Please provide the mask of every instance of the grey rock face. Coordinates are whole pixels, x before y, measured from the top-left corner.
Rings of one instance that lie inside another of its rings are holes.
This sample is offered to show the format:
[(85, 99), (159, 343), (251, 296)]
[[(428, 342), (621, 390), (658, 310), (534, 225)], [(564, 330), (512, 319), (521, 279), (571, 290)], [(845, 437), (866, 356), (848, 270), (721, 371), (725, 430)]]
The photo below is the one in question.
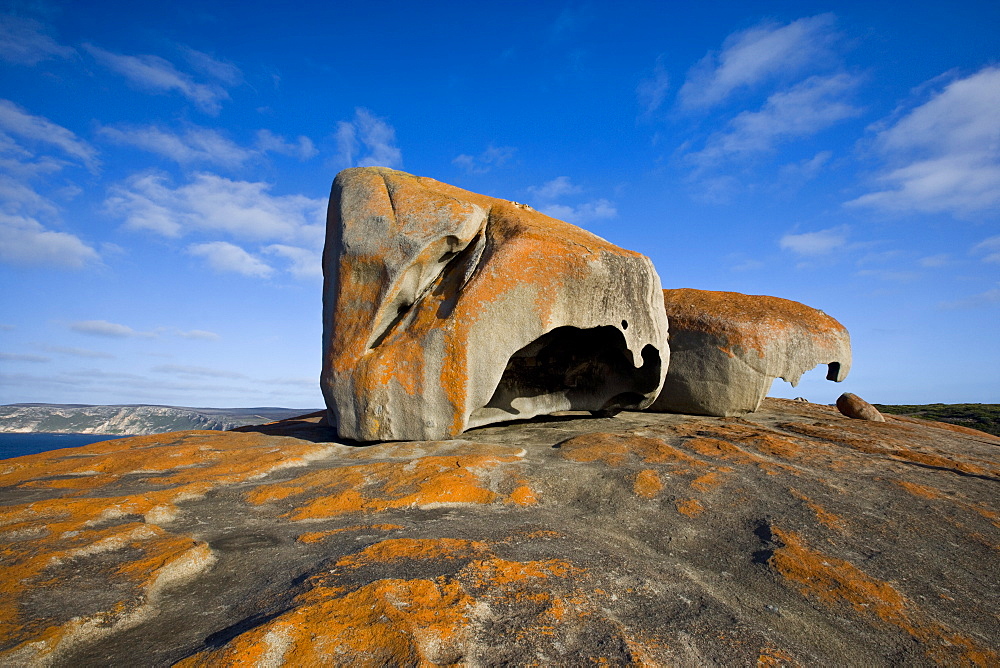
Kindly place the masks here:
[(829, 364), (828, 379), (840, 382), (847, 376), (851, 363), (850, 335), (841, 324), (823, 312), (793, 301), (767, 296), (685, 289), (664, 290), (664, 305), (670, 324), (670, 368), (662, 391), (650, 409), (656, 411), (722, 416), (740, 415), (757, 410), (775, 378), (782, 378), (795, 386), (803, 373), (819, 364)]
[(836, 400), (836, 405), (841, 414), (851, 418), (879, 422), (883, 422), (886, 420), (877, 409), (865, 400), (852, 393), (844, 393)]
[(648, 257), (617, 247), (577, 227), (542, 215), (528, 206), (471, 193), (439, 182), (384, 168), (361, 168), (342, 171), (332, 185), (324, 261), (324, 318), (322, 387), (332, 422), (341, 437), (362, 441), (439, 439), (454, 436), (471, 427), (565, 410), (604, 412), (648, 406), (659, 391), (668, 364), (667, 327), (658, 277)]

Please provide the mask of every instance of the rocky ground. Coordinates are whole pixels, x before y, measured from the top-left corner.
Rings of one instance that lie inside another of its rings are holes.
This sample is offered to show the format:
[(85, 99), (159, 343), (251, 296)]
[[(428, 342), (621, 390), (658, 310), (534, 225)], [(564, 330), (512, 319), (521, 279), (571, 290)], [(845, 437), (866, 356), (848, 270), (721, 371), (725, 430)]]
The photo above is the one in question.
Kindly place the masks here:
[(995, 665), (1000, 661), (1000, 487), (1000, 439), (965, 428), (890, 416), (884, 424), (850, 420), (824, 406), (774, 399), (744, 419), (629, 412), (610, 419), (566, 415), (477, 429), (451, 441), (339, 445), (317, 415), (234, 432), (190, 431), (125, 439), (0, 461), (0, 663), (7, 665), (560, 665), (602, 662), (620, 665)]

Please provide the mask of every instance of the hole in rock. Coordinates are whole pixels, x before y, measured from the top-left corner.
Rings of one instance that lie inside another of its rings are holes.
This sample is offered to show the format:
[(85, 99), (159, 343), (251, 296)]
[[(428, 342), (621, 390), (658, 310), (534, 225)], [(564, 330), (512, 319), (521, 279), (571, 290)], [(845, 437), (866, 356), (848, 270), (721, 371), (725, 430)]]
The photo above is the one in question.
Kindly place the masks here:
[(635, 407), (658, 386), (661, 364), (660, 353), (653, 345), (646, 345), (642, 351), (642, 367), (636, 368), (622, 332), (612, 325), (586, 329), (566, 326), (548, 332), (512, 355), (490, 401), (470, 417), (470, 424), (484, 424), (509, 419), (522, 419), (561, 410), (581, 410), (610, 413)]
[(628, 322), (626, 320), (622, 320), (621, 323), (622, 328), (623, 330), (627, 330), (628, 326)]
[(840, 371), (840, 362), (831, 362), (828, 366), (828, 371), (826, 379), (832, 381), (837, 381)]

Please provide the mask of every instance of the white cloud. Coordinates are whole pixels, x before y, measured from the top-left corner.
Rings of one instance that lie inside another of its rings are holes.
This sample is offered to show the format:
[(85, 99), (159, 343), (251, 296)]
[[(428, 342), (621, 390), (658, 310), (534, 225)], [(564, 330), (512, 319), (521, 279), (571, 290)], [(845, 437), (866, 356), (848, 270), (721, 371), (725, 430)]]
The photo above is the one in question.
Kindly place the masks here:
[(1000, 67), (991, 66), (965, 78), (953, 81), (932, 98), (877, 135), (875, 144), (887, 163), (878, 180), (884, 188), (847, 202), (847, 206), (868, 206), (890, 211), (905, 212), (909, 211), (966, 215), (981, 211), (996, 211), (1000, 204)]
[(303, 279), (322, 278), (322, 260), (320, 251), (279, 244), (275, 244), (263, 248), (264, 252), (280, 256), (290, 261), (289, 272), (297, 278)]
[(69, 156), (75, 159), (92, 171), (96, 171), (99, 164), (96, 150), (85, 141), (81, 140), (71, 131), (40, 116), (31, 115), (10, 100), (0, 100), (0, 130), (37, 142), (56, 146)]
[(182, 338), (202, 340), (219, 340), (221, 337), (216, 333), (204, 330), (191, 330), (189, 331), (175, 331), (176, 335)]
[(255, 156), (256, 152), (242, 147), (225, 137), (218, 131), (200, 127), (189, 127), (179, 134), (156, 126), (143, 127), (102, 127), (99, 134), (119, 144), (130, 145), (140, 149), (161, 155), (182, 165), (197, 163), (214, 164), (226, 167), (236, 167), (240, 166)]
[(845, 225), (818, 231), (798, 234), (786, 234), (779, 240), (779, 245), (782, 249), (791, 251), (799, 255), (810, 256), (824, 255), (844, 246), (846, 242), (849, 230)]
[(758, 112), (743, 111), (730, 122), (727, 129), (710, 136), (703, 150), (690, 155), (689, 159), (701, 165), (715, 164), (733, 156), (771, 151), (780, 142), (814, 134), (842, 120), (858, 116), (863, 111), (843, 100), (856, 86), (857, 80), (849, 75), (841, 73), (832, 75), (812, 76), (788, 89), (772, 94)]
[(165, 176), (158, 174), (142, 174), (134, 176), (122, 185), (114, 186), (105, 204), (110, 211), (124, 218), (128, 227), (153, 231), (164, 236), (177, 237), (192, 231), (224, 232), (236, 239), (264, 240), (306, 243), (313, 246), (321, 246), (325, 228), (326, 200), (298, 195), (270, 195), (270, 183), (234, 181), (210, 173), (199, 173), (187, 184), (173, 188)]
[(273, 268), (238, 246), (227, 242), (217, 241), (208, 243), (193, 244), (188, 247), (188, 252), (193, 255), (205, 258), (209, 265), (216, 271), (222, 273), (235, 273), (250, 277), (266, 278), (273, 274)]
[(0, 352), (0, 360), (7, 361), (19, 361), (37, 363), (51, 362), (51, 358), (43, 356), (24, 354), (17, 354)]
[(826, 150), (819, 152), (811, 158), (783, 166), (780, 171), (783, 176), (788, 177), (809, 180), (815, 177), (826, 166), (833, 155), (831, 151)]
[(582, 188), (580, 186), (573, 184), (570, 178), (566, 176), (560, 176), (547, 182), (540, 186), (531, 186), (527, 188), (528, 192), (541, 200), (552, 200), (569, 195), (578, 194), (582, 192)]
[(182, 376), (240, 379), (245, 379), (248, 377), (241, 373), (197, 366), (179, 365), (160, 365), (151, 369), (152, 371), (160, 373), (165, 373)]
[(938, 254), (936, 255), (928, 256), (921, 258), (918, 262), (921, 267), (926, 268), (939, 268), (948, 265), (950, 261), (950, 254)]
[(59, 57), (68, 57), (75, 53), (73, 49), (59, 44), (47, 33), (45, 26), (36, 20), (8, 15), (0, 15), (0, 58), (15, 63), (32, 66), (41, 61)]
[(87, 321), (78, 321), (70, 324), (70, 329), (77, 332), (90, 335), (114, 338), (157, 338), (156, 332), (143, 332), (135, 330), (128, 326), (103, 320), (89, 320)]
[(636, 89), (637, 98), (643, 116), (649, 116), (658, 110), (664, 102), (670, 83), (669, 76), (665, 69), (663, 55), (657, 58), (652, 75), (648, 78), (641, 80)]
[(191, 66), (206, 75), (230, 86), (234, 86), (243, 82), (243, 76), (241, 70), (232, 63), (217, 59), (205, 53), (186, 46), (181, 46), (180, 51)]
[(109, 353), (73, 347), (46, 345), (42, 347), (45, 351), (69, 355), (77, 357), (92, 359), (114, 359), (115, 355)]
[(395, 168), (403, 166), (401, 150), (395, 146), (395, 129), (381, 118), (376, 117), (368, 110), (360, 107), (355, 110), (354, 120), (350, 122), (342, 121), (338, 122), (335, 137), (338, 144), (339, 159), (343, 166), (381, 166)]
[(203, 111), (213, 115), (219, 112), (223, 101), (229, 99), (229, 95), (222, 83), (231, 84), (232, 77), (219, 79), (216, 72), (211, 75), (216, 80), (205, 83), (196, 82), (192, 76), (177, 69), (172, 63), (161, 57), (153, 55), (145, 55), (133, 56), (113, 53), (91, 44), (84, 44), (83, 48), (103, 65), (144, 89), (159, 93), (166, 93), (176, 91), (191, 101)]
[(584, 224), (613, 218), (617, 216), (617, 210), (611, 201), (602, 198), (573, 206), (553, 204), (538, 209), (549, 216), (575, 224)]
[(258, 130), (256, 143), (257, 149), (262, 152), (272, 152), (292, 156), (304, 161), (316, 156), (318, 151), (311, 140), (305, 136), (299, 136), (296, 142), (287, 141), (284, 137), (274, 134), (267, 129)]
[(452, 163), (461, 167), (469, 174), (484, 174), (488, 172), (494, 167), (501, 167), (513, 157), (517, 149), (509, 146), (494, 147), (491, 143), (487, 149), (477, 156), (462, 154), (453, 159)]
[(973, 254), (983, 254), (982, 261), (990, 263), (1000, 263), (1000, 235), (988, 238), (974, 246), (972, 250)]
[(66, 268), (79, 269), (91, 263), (99, 263), (100, 257), (96, 250), (74, 235), (66, 232), (51, 231), (32, 218), (14, 215), (0, 214), (0, 261), (26, 265), (47, 265)]
[(974, 295), (959, 300), (947, 302), (939, 302), (938, 307), (949, 310), (956, 309), (970, 309), (987, 307), (996, 304), (1000, 304), (1000, 288), (994, 288), (979, 294)]
[(793, 74), (830, 57), (832, 44), (838, 37), (833, 28), (835, 18), (830, 13), (797, 20), (787, 25), (765, 23), (750, 29), (731, 34), (724, 42), (722, 51), (707, 54), (689, 73), (679, 92), (681, 106), (687, 108), (704, 108), (720, 103), (736, 90), (753, 87), (766, 81)]

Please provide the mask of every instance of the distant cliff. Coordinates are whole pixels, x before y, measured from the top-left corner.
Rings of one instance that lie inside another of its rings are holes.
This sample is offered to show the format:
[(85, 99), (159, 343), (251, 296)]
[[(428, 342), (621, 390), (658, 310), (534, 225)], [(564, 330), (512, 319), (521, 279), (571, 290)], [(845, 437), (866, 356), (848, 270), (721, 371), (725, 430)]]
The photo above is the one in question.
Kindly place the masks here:
[(186, 430), (227, 430), (242, 426), (253, 425), (289, 418), (311, 412), (316, 409), (296, 409), (265, 407), (257, 408), (200, 408), (148, 405), (97, 405), (22, 403), (21, 404), (0, 405), (0, 433), (30, 433), (34, 432), (144, 435)]

